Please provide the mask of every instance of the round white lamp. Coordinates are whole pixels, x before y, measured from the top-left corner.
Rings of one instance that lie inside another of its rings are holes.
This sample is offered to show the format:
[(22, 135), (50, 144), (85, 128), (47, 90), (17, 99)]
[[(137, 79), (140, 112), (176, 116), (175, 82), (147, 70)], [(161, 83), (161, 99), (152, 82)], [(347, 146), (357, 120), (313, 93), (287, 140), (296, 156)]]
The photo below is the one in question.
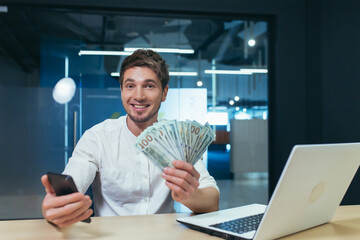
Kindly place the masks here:
[(54, 100), (58, 103), (63, 104), (68, 103), (72, 99), (75, 94), (76, 89), (76, 85), (73, 79), (71, 78), (63, 78), (59, 80), (55, 86), (52, 93)]

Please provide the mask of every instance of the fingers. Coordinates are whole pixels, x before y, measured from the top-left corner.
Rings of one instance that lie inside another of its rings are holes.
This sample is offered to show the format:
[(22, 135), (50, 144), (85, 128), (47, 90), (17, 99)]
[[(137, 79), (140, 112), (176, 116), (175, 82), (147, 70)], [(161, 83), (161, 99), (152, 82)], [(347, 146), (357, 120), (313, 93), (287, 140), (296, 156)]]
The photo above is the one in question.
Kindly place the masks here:
[(61, 208), (55, 208), (48, 210), (48, 214), (50, 221), (60, 227), (65, 227), (72, 224), (85, 219), (92, 215), (92, 210), (88, 208), (91, 206), (91, 201), (89, 197), (85, 196), (83, 200), (81, 201), (69, 204)]
[(61, 228), (63, 228), (71, 225), (77, 222), (84, 220), (88, 218), (92, 215), (93, 211), (92, 209), (89, 209), (87, 210), (83, 213), (75, 218), (63, 222), (56, 225), (59, 226)]
[(199, 179), (200, 175), (193, 166), (189, 163), (177, 160), (173, 162), (174, 168), (164, 168), (163, 177), (166, 181), (165, 183), (169, 188), (172, 192), (173, 198), (177, 201), (181, 201), (190, 198), (194, 193), (199, 185)]
[(174, 184), (180, 188), (184, 191), (192, 192), (196, 189), (197, 185), (196, 181), (194, 181), (191, 183), (184, 179), (179, 177), (176, 177), (169, 175), (164, 174), (163, 176), (167, 182)]
[(48, 179), (48, 176), (47, 175), (43, 175), (41, 178), (41, 181), (44, 187), (45, 187), (45, 191), (48, 193), (55, 194), (54, 190), (50, 183)]
[(200, 175), (196, 170), (193, 165), (187, 162), (185, 162), (180, 160), (176, 160), (172, 162), (173, 166), (177, 169), (180, 169), (188, 172), (192, 175), (198, 179), (200, 178)]
[(46, 202), (44, 198), (43, 207), (47, 209), (56, 208), (62, 207), (68, 204), (79, 202), (83, 200), (86, 196), (83, 194), (78, 192), (70, 194), (61, 196), (46, 196), (47, 201)]
[(186, 191), (191, 191), (197, 188), (199, 185), (198, 179), (192, 175), (185, 171), (176, 169), (164, 169), (164, 173), (162, 175), (164, 179), (177, 185), (182, 188)]
[(167, 181), (165, 183), (167, 186), (172, 192), (172, 196), (175, 201), (180, 202), (184, 201), (185, 200), (190, 198), (196, 189), (195, 189), (192, 191), (186, 191), (181, 187), (171, 182)]
[[(189, 163), (183, 161), (177, 160), (172, 162), (174, 163), (173, 164), (174, 168), (169, 168), (171, 167), (164, 168), (164, 172), (163, 177), (167, 180), (185, 187), (187, 186), (187, 183), (193, 186), (198, 187), (198, 181), (200, 177), (200, 175), (194, 167)], [(169, 176), (168, 179), (164, 177)], [(187, 182), (183, 182), (184, 179)]]
[(60, 227), (64, 227), (87, 218), (92, 215), (92, 210), (88, 208), (91, 206), (92, 202), (89, 196), (85, 196), (80, 193), (74, 193), (69, 195), (59, 196), (51, 196), (51, 194), (47, 194), (43, 201), (44, 217), (49, 221), (59, 226)]

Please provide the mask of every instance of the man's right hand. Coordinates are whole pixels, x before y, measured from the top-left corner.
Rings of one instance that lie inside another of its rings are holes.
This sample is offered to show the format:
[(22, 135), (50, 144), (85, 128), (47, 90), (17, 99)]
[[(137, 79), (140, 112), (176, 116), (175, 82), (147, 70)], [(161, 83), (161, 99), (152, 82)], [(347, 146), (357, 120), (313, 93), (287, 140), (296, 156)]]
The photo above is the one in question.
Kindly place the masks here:
[(42, 205), (42, 213), (45, 219), (61, 228), (71, 225), (82, 220), (86, 219), (92, 215), (93, 211), (92, 209), (89, 209), (92, 203), (90, 197), (81, 193), (74, 193), (62, 196), (56, 196), (56, 195), (48, 179), (47, 175), (43, 175), (41, 179), (43, 185), (46, 191), (46, 195), (43, 200)]

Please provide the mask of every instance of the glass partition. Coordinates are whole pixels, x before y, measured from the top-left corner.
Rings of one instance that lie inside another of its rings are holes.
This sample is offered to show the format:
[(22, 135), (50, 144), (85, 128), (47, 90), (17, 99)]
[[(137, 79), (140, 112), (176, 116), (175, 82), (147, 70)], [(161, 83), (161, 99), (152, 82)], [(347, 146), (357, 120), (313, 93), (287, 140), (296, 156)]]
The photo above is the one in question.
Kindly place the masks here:
[[(209, 147), (208, 164), (210, 173), (217, 179), (233, 179), (235, 169), (231, 169), (230, 153), (232, 144), (236, 146), (238, 142), (231, 143), (231, 121), (258, 119), (266, 120), (268, 115), (267, 106), (267, 33), (267, 23), (261, 20), (223, 19), (217, 17), (194, 17), (143, 16), (126, 13), (111, 14), (60, 9), (23, 8), (15, 6), (0, 14), (0, 104), (2, 112), (0, 116), (0, 219), (42, 218), (40, 207), (44, 192), (39, 178), (48, 171), (61, 172), (70, 156), (76, 143), (86, 129), (108, 118), (115, 118), (126, 114), (122, 106), (118, 80), (118, 73), (123, 59), (136, 48), (153, 48), (163, 56), (169, 65), (171, 79), (169, 85), (171, 89), (176, 90), (172, 104), (183, 107), (174, 107), (178, 119), (190, 118), (203, 110), (197, 120), (203, 123), (207, 121), (212, 125), (217, 134), (216, 141)], [(160, 112), (159, 118), (173, 117), (166, 109)], [(191, 109), (196, 105), (198, 109)]]

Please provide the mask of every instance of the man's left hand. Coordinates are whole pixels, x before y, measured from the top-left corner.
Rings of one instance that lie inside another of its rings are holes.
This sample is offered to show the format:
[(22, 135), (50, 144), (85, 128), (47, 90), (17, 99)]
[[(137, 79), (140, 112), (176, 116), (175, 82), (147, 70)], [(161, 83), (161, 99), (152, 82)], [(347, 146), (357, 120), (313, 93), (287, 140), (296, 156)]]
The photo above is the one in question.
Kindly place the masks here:
[(172, 192), (172, 198), (176, 201), (181, 203), (185, 201), (190, 199), (197, 189), (199, 185), (199, 181), (200, 175), (197, 171), (192, 164), (180, 160), (176, 160), (172, 162), (174, 168), (168, 167), (164, 168), (162, 176), (166, 181), (165, 183), (169, 188)]

